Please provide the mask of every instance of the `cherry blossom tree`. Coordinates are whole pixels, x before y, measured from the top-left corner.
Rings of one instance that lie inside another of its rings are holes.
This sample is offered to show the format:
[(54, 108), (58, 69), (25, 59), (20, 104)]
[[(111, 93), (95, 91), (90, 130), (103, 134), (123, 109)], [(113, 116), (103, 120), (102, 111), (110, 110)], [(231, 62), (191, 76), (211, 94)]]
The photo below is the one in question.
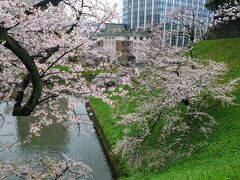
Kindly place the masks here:
[(210, 20), (210, 13), (208, 18), (204, 18), (198, 17), (197, 10), (198, 9), (186, 7), (177, 7), (173, 10), (174, 11), (167, 14), (167, 17), (174, 20), (180, 24), (180, 29), (174, 33), (181, 36), (185, 36), (189, 38), (189, 41), (190, 45), (194, 43), (197, 40), (205, 39), (205, 38), (209, 24), (208, 24)]
[[(97, 0), (41, 0), (37, 4), (30, 6), (17, 0), (1, 0), (0, 3), (0, 95), (0, 102), (14, 102), (13, 116), (33, 116), (37, 120), (31, 123), (30, 132), (38, 136), (42, 126), (47, 126), (55, 122), (67, 127), (69, 119), (79, 124), (83, 123), (81, 117), (74, 110), (77, 104), (76, 97), (93, 95), (111, 103), (102, 93), (104, 89), (98, 88), (87, 81), (82, 75), (84, 68), (80, 62), (74, 62), (69, 59), (77, 55), (92, 53), (100, 57), (102, 53), (98, 51), (94, 48), (93, 36), (97, 33), (101, 24), (112, 20), (116, 15), (115, 6), (111, 7)], [(1, 177), (8, 175), (17, 175), (27, 178), (34, 178), (54, 177), (58, 179), (67, 171), (73, 171), (76, 177), (83, 175), (89, 172), (89, 168), (80, 163), (73, 162), (68, 159), (63, 161), (64, 165), (59, 165), (59, 162), (48, 163), (46, 170), (42, 172), (33, 168), (34, 164), (25, 167), (9, 162), (0, 165), (0, 173)], [(108, 64), (103, 64), (100, 66), (105, 66)], [(82, 173), (82, 169), (87, 170)], [(79, 169), (78, 173), (74, 170)], [(66, 106), (66, 109), (61, 108)]]
[(218, 10), (219, 8), (220, 7), (224, 5), (225, 4), (232, 4), (236, 2), (240, 3), (238, 2), (240, 2), (239, 0), (208, 0), (205, 5), (205, 7), (212, 11)]
[(227, 23), (230, 21), (236, 21), (240, 19), (240, 3), (236, 1), (233, 2), (227, 3), (226, 3), (218, 8), (215, 12), (214, 14), (213, 25), (217, 27), (218, 26), (222, 24)]
[[(236, 79), (226, 83), (220, 82), (227, 70), (227, 68), (224, 64), (209, 60), (201, 60), (183, 56), (183, 49), (168, 46), (164, 40), (164, 34), (160, 30), (156, 29), (147, 41), (139, 43), (134, 46), (134, 51), (138, 53), (141, 64), (139, 68), (140, 76), (136, 79), (137, 83), (133, 87), (136, 92), (140, 92), (138, 97), (140, 100), (136, 112), (129, 114), (122, 115), (122, 120), (117, 123), (125, 128), (123, 138), (117, 142), (114, 152), (119, 153), (131, 163), (140, 166), (143, 162), (147, 163), (149, 167), (161, 167), (171, 160), (191, 155), (193, 151), (204, 143), (203, 139), (209, 135), (215, 123), (215, 119), (207, 111), (219, 105), (234, 105), (234, 95), (231, 93), (240, 79)], [(146, 142), (153, 132), (157, 137), (157, 141), (153, 149), (147, 150), (143, 148)], [(191, 137), (197, 137), (201, 137), (197, 143), (192, 144)], [(127, 96), (128, 101), (132, 98)]]
[[(60, 104), (55, 102), (60, 101), (65, 98), (68, 99), (69, 107), (71, 112), (74, 108), (76, 101), (73, 100), (72, 96), (83, 96), (93, 94), (97, 96), (101, 96), (101, 90), (97, 90), (95, 86), (89, 84), (81, 74), (83, 70), (83, 65), (70, 62), (67, 58), (77, 54), (86, 53), (90, 51), (97, 53), (93, 48), (93, 43), (92, 38), (102, 23), (109, 21), (115, 16), (114, 8), (110, 8), (97, 1), (53, 1), (52, 4), (46, 4), (51, 1), (42, 1), (30, 8), (25, 4), (14, 1), (1, 1), (0, 17), (1, 21), (0, 26), (0, 38), (1, 44), (0, 48), (1, 74), (0, 80), (1, 84), (0, 101), (11, 101), (14, 99), (15, 103), (13, 113), (14, 116), (27, 116), (31, 114), (33, 116), (41, 116), (41, 120), (33, 127), (34, 131), (42, 124), (49, 124), (48, 112), (44, 111), (44, 107), (52, 109), (52, 115), (57, 118), (57, 122), (61, 122), (68, 117), (68, 113), (63, 114), (58, 111)], [(40, 111), (35, 111), (38, 106), (42, 106)], [(79, 120), (79, 116), (75, 116), (75, 120)]]
[(239, 1), (230, 1), (223, 4), (219, 5), (217, 9), (214, 10), (213, 21), (212, 21), (210, 29), (209, 28), (208, 38), (214, 39), (227, 38), (231, 38), (238, 37), (240, 33), (239, 29), (240, 17), (240, 8)]

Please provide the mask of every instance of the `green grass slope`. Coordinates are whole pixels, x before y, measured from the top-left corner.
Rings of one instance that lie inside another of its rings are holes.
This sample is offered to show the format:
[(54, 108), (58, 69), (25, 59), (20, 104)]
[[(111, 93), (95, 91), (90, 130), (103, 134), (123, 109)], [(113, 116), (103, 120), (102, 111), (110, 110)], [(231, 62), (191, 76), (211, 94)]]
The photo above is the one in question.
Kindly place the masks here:
[[(225, 107), (219, 106), (211, 110), (210, 114), (217, 119), (217, 125), (208, 140), (208, 145), (200, 149), (191, 156), (191, 157), (179, 160), (174, 163), (169, 165), (160, 171), (150, 173), (148, 172), (128, 172), (129, 175), (133, 175), (128, 179), (154, 179), (158, 180), (183, 179), (240, 179), (240, 85), (235, 92), (237, 105), (235, 106)], [(237, 78), (235, 77), (240, 77), (240, 38), (235, 39), (213, 40), (203, 41), (195, 45), (193, 52), (194, 56), (199, 58), (210, 59), (220, 62), (226, 63), (229, 68), (229, 71), (226, 76), (226, 80)], [(122, 136), (122, 129), (115, 125), (119, 118), (113, 118), (113, 110), (105, 103), (100, 100), (94, 98), (90, 98), (90, 101), (98, 117), (107, 138), (111, 146), (115, 145), (116, 140)], [(125, 104), (124, 103), (123, 113), (132, 112), (135, 108), (135, 102), (130, 102)], [(129, 171), (129, 167), (126, 166), (126, 162), (119, 158), (119, 163), (117, 168), (122, 172)], [(126, 174), (122, 173), (123, 177)], [(118, 99), (113, 99), (117, 101), (118, 103)]]
[[(197, 152), (189, 158), (180, 161), (160, 172), (156, 174), (145, 177), (145, 179), (185, 179), (218, 179), (216, 180), (225, 179), (240, 179), (240, 88), (237, 88), (235, 92), (236, 98), (236, 103), (239, 105), (228, 107), (218, 107), (212, 110), (211, 114), (216, 118), (218, 123), (208, 141), (208, 145)], [(193, 52), (194, 56), (226, 63), (229, 67), (229, 71), (226, 78), (229, 79), (240, 77), (240, 37), (235, 39), (213, 40), (203, 41), (195, 45)]]

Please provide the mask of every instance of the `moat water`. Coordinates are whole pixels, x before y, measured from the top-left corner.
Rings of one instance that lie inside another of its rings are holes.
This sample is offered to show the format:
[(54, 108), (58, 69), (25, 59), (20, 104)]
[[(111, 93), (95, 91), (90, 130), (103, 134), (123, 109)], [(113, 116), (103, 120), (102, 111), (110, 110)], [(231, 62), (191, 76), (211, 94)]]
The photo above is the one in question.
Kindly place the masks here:
[[(58, 155), (63, 153), (72, 159), (75, 159), (84, 163), (92, 169), (92, 173), (89, 179), (104, 180), (112, 179), (110, 169), (105, 158), (104, 154), (96, 134), (90, 127), (91, 122), (86, 110), (85, 104), (83, 100), (79, 100), (76, 112), (82, 114), (85, 124), (81, 124), (88, 135), (79, 134), (79, 128), (77, 122), (71, 122), (67, 128), (60, 125), (53, 124), (48, 127), (43, 127), (41, 131), (40, 136), (31, 138), (30, 142), (23, 144), (17, 142), (21, 141), (25, 139), (29, 136), (29, 128), (31, 120), (31, 117), (13, 117), (12, 114), (13, 103), (0, 103), (0, 112), (3, 116), (3, 118), (0, 117), (0, 163), (4, 161), (19, 161), (20, 158), (24, 164), (27, 160), (35, 158), (36, 156), (44, 158), (49, 157), (55, 159), (62, 158)], [(8, 179), (18, 179), (12, 177)]]

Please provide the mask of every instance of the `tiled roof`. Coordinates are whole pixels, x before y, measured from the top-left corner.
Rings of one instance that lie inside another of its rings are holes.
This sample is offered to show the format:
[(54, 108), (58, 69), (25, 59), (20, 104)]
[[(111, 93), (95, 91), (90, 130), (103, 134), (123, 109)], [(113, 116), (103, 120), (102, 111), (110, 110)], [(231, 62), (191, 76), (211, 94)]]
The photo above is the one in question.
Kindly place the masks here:
[(108, 29), (125, 29), (124, 25), (122, 24), (109, 23), (105, 23), (105, 27)]

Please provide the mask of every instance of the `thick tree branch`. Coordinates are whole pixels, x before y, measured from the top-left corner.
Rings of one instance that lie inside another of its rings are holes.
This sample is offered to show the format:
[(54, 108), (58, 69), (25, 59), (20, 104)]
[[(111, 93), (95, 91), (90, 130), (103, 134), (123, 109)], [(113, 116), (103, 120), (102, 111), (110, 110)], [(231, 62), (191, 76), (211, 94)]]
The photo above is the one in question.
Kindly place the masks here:
[(37, 9), (37, 8), (46, 9), (47, 9), (49, 3), (50, 3), (54, 6), (58, 6), (58, 4), (63, 0), (43, 0), (41, 1), (33, 6), (33, 7)]
[[(13, 112), (14, 117), (15, 116), (28, 116), (34, 109), (41, 95), (42, 88), (41, 87), (41, 80), (37, 67), (34, 62), (32, 58), (24, 48), (15, 40), (10, 36), (8, 34), (6, 29), (4, 28), (0, 28), (0, 39), (1, 41), (5, 41), (4, 46), (13, 52), (25, 66), (29, 74), (24, 80), (22, 84), (23, 86), (21, 90), (19, 91), (17, 96), (16, 101)], [(24, 95), (24, 91), (27, 87), (30, 82), (30, 79), (33, 87), (32, 92), (32, 93), (26, 104), (22, 106), (23, 97)]]

